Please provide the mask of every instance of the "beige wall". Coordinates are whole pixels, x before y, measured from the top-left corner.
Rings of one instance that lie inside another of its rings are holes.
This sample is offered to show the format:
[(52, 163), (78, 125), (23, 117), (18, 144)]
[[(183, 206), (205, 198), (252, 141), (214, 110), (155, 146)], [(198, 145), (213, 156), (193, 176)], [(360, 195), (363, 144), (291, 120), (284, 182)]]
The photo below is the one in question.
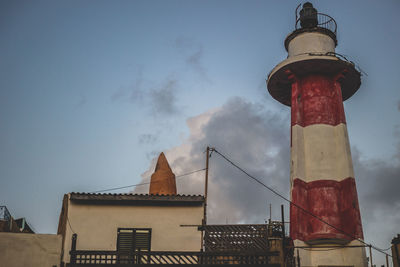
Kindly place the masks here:
[(9, 267), (19, 267), (23, 266), (38, 267), (47, 267), (58, 266), (60, 265), (61, 247), (62, 240), (61, 235), (43, 234), (8, 233), (0, 233), (0, 266)]
[(148, 206), (94, 205), (77, 204), (69, 200), (68, 217), (71, 228), (67, 222), (66, 229), (66, 233), (64, 245), (64, 261), (69, 263), (69, 253), (71, 246), (71, 237), (73, 233), (71, 227), (77, 234), (77, 250), (116, 250), (117, 236), (117, 232), (118, 228), (152, 228), (151, 247), (151, 251), (199, 251), (201, 244), (201, 232), (197, 230), (197, 227), (182, 227), (179, 225), (201, 225), (203, 214), (203, 206), (190, 207), (168, 206)]

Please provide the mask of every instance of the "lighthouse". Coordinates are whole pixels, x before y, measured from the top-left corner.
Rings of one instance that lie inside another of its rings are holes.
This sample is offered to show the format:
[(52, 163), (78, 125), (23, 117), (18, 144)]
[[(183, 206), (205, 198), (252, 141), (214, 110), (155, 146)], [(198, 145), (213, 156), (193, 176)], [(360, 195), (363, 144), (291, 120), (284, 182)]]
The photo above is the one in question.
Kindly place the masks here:
[(348, 266), (363, 267), (367, 265), (365, 251), (362, 242), (363, 234), (345, 115), (343, 102), (351, 97), (359, 88), (361, 84), (360, 73), (353, 64), (337, 55), (335, 49), (338, 43), (336, 34), (337, 26), (335, 20), (327, 15), (319, 13), (308, 1), (296, 15), (295, 30), (286, 37), (284, 44), (289, 56), (280, 63), (270, 72), (267, 82), (268, 91), (274, 99), (291, 108), (291, 141), (290, 192), (292, 204), (290, 208), (290, 234), (299, 253), (302, 266)]

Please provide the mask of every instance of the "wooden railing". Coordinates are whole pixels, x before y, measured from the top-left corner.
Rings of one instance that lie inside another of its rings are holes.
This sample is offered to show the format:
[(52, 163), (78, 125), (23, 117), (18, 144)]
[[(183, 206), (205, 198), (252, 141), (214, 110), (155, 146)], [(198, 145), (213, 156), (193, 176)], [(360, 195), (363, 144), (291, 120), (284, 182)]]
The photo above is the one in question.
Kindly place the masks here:
[(244, 254), (238, 253), (218, 253), (196, 252), (184, 252), (156, 251), (136, 252), (128, 254), (121, 254), (116, 251), (92, 251), (78, 250), (76, 251), (70, 251), (70, 263), (66, 265), (70, 267), (79, 266), (125, 266), (156, 265), (179, 265), (184, 264), (209, 266), (230, 264), (228, 265), (251, 265), (255, 266), (260, 265), (264, 265), (274, 266), (269, 263), (269, 256), (276, 256), (280, 253), (275, 252), (252, 254), (248, 253)]

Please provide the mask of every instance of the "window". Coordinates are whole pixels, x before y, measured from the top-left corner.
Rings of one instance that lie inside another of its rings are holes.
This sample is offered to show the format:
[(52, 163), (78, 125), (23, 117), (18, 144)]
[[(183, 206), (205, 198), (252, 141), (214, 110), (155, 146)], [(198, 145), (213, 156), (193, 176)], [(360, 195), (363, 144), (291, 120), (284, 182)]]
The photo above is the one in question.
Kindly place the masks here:
[(151, 251), (151, 228), (118, 228), (117, 247), (117, 251), (123, 254), (129, 254), (136, 251)]

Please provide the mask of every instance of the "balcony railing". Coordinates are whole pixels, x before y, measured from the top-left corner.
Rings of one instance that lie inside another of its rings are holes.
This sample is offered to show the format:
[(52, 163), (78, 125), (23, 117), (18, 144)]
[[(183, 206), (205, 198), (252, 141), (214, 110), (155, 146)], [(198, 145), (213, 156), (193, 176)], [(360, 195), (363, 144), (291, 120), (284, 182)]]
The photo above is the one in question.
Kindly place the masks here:
[(157, 251), (135, 252), (128, 254), (122, 254), (116, 251), (91, 251), (79, 250), (79, 251), (70, 251), (71, 260), (67, 267), (98, 266), (130, 266), (153, 265), (190, 265), (213, 266), (229, 264), (230, 265), (275, 266), (280, 266), (277, 264), (270, 264), (269, 257), (272, 256), (278, 256), (280, 252), (270, 252), (261, 254), (241, 253), (219, 253), (197, 252), (183, 252)]
[[(318, 21), (317, 27), (326, 29), (332, 32), (336, 37), (337, 31), (337, 25), (335, 20), (330, 16), (326, 14), (321, 13), (317, 13), (317, 17)], [(300, 21), (300, 17), (296, 17), (295, 29), (301, 29)]]

